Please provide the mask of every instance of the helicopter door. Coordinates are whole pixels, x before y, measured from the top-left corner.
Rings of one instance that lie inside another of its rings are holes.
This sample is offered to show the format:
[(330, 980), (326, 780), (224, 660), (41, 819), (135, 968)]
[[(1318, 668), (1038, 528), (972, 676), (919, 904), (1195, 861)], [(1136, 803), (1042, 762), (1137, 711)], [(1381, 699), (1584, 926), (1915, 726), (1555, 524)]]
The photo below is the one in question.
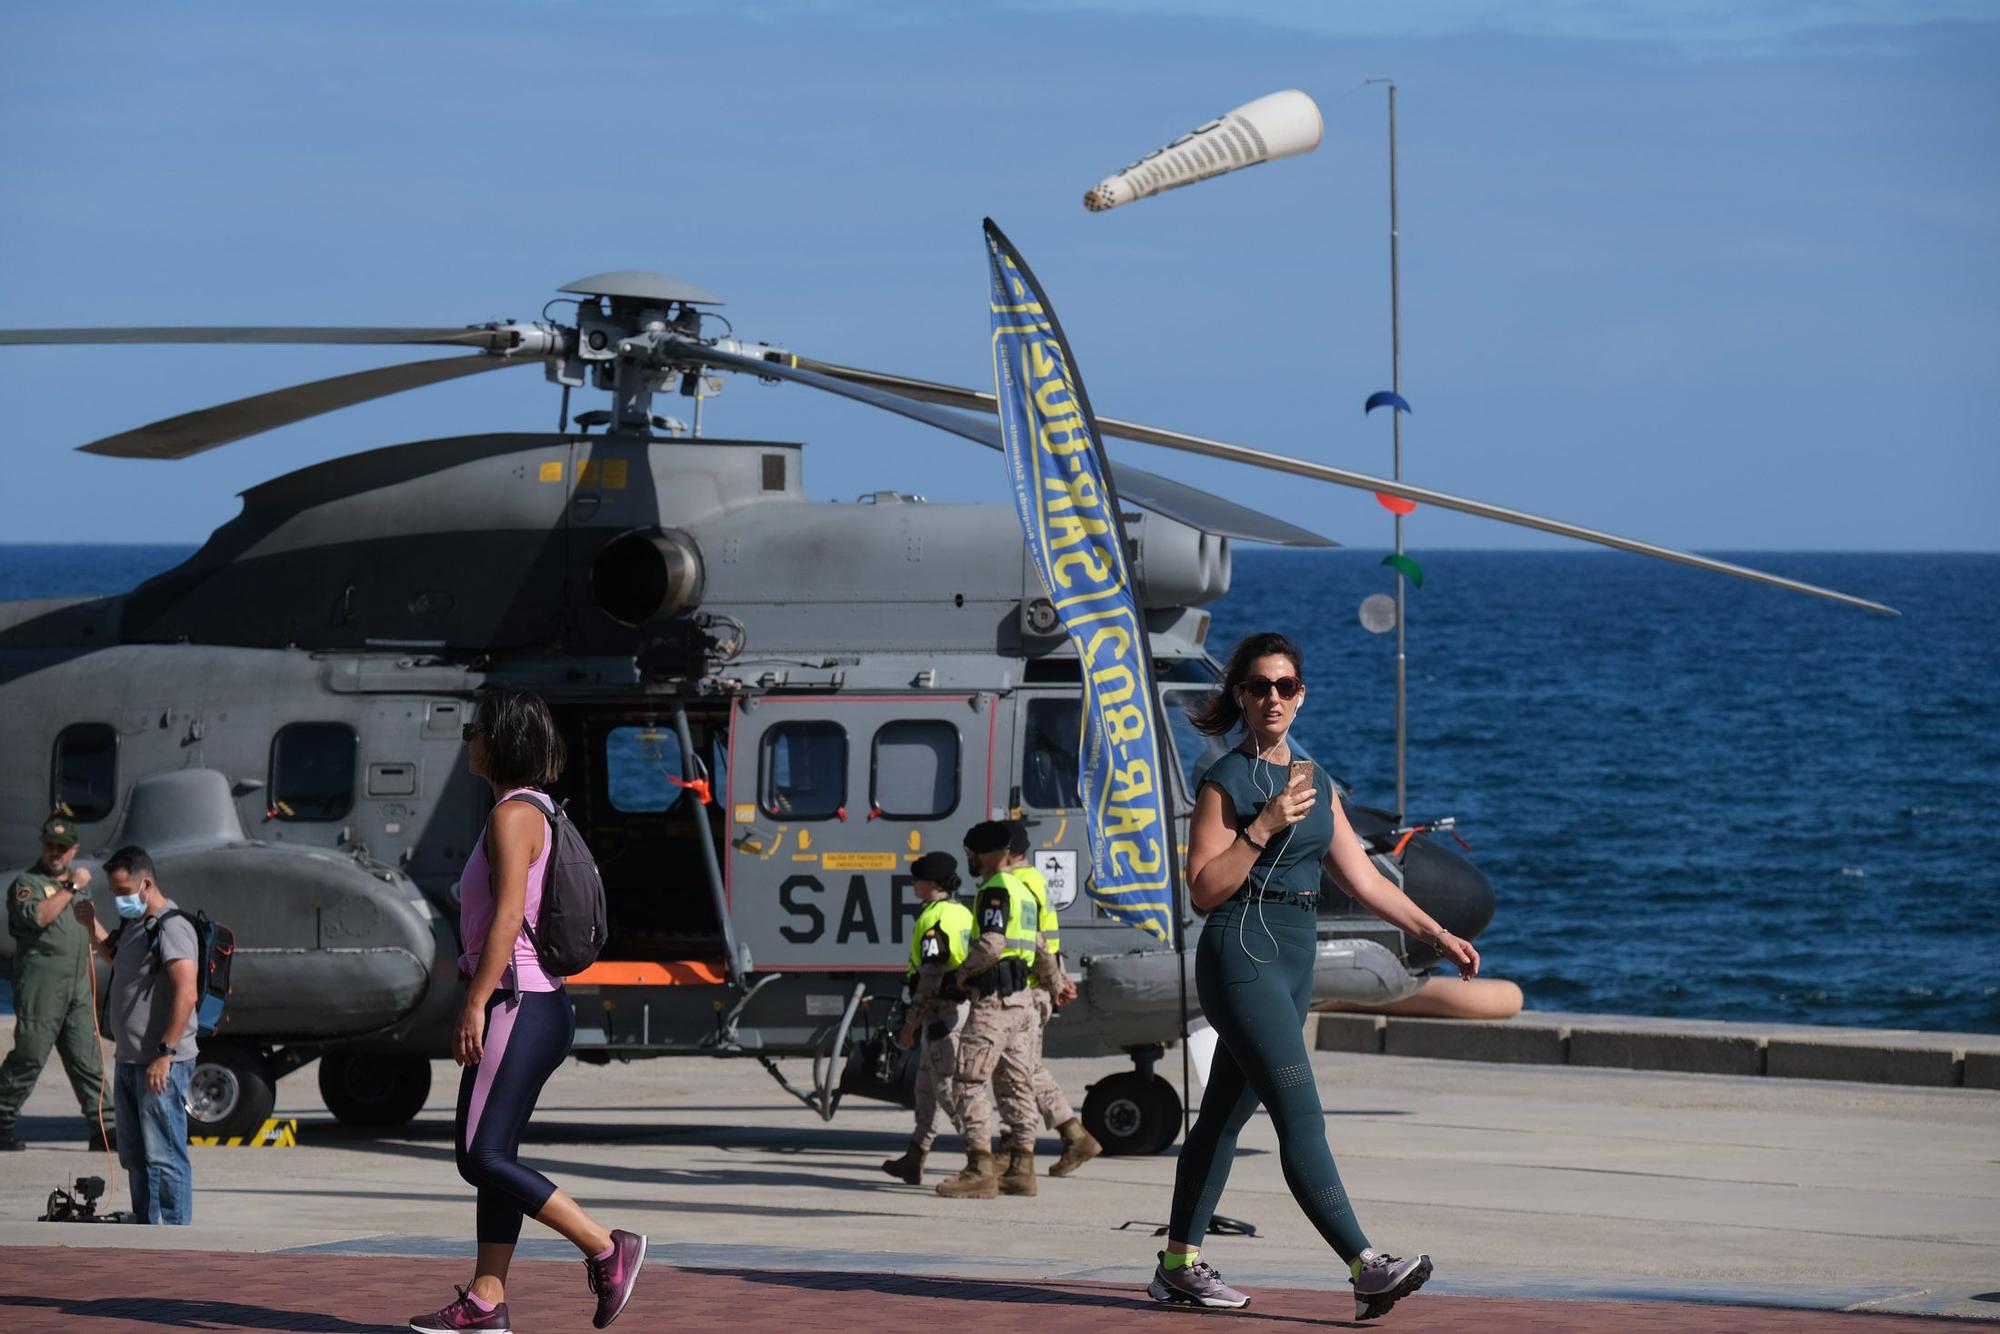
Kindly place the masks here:
[(918, 910), (907, 868), (922, 852), (944, 850), (959, 858), (964, 829), (988, 817), (996, 802), (991, 765), (996, 710), (990, 694), (904, 696), (767, 696), (737, 710), (733, 721), (728, 778), (730, 904), (734, 928), (757, 970), (899, 971), (907, 967), (910, 929)]

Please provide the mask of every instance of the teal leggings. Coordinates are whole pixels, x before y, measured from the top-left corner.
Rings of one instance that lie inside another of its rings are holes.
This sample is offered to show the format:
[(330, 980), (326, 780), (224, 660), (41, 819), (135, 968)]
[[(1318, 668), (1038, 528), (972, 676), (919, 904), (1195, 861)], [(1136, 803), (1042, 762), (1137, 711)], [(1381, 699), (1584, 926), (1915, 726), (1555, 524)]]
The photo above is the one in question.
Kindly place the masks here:
[(1344, 1261), (1353, 1261), (1369, 1244), (1354, 1215), (1327, 1144), (1325, 1120), (1302, 1032), (1310, 1001), (1316, 945), (1315, 912), (1299, 905), (1270, 903), (1246, 906), (1238, 897), (1212, 911), (1197, 941), (1195, 976), (1202, 1012), (1220, 1037), (1196, 1122), (1188, 1135), (1179, 1160), (1168, 1238), (1199, 1246), (1226, 1186), (1240, 1131), (1261, 1102), (1275, 1122), (1286, 1184), (1308, 1218)]

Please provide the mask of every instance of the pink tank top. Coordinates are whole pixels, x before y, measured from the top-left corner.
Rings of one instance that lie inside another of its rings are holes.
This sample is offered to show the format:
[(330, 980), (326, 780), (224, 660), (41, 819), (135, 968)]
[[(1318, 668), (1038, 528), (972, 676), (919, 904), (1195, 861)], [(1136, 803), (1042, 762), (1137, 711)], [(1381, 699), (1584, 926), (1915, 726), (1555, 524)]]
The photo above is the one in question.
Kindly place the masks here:
[[(475, 842), (460, 879), (460, 938), (465, 950), (458, 959), (460, 971), (469, 977), (475, 972), (496, 910), (491, 870), (483, 836)], [(499, 985), (519, 991), (546, 992), (557, 990), (562, 980), (550, 977), (542, 968), (525, 929), (516, 938), (511, 965)], [(537, 920), (552, 840), (545, 819), (540, 829), (541, 847), (527, 874), (525, 917), (529, 923)], [(535, 788), (516, 788), (502, 795), (502, 801), (524, 791), (550, 800)]]

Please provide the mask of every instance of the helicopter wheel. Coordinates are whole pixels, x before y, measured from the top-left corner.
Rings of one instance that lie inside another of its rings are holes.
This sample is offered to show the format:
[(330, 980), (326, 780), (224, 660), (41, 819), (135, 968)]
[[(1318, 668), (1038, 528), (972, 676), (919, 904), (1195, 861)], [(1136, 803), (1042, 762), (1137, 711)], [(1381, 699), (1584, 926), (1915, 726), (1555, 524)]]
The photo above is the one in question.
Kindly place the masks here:
[(1172, 1084), (1160, 1075), (1135, 1071), (1120, 1072), (1094, 1083), (1087, 1091), (1082, 1116), (1086, 1128), (1101, 1143), (1107, 1156), (1132, 1156), (1158, 1154), (1174, 1142), (1181, 1130), (1182, 1102)]
[(421, 1057), (378, 1053), (335, 1051), (321, 1056), (318, 1080), (322, 1097), (331, 1113), (344, 1124), (379, 1128), (400, 1126), (414, 1118), (422, 1109), (428, 1097), (432, 1082), (430, 1061)]
[(190, 1078), (187, 1095), (189, 1134), (227, 1138), (251, 1135), (259, 1130), (270, 1116), (275, 1102), (275, 1085), (264, 1059), (255, 1048), (235, 1041), (202, 1042)]

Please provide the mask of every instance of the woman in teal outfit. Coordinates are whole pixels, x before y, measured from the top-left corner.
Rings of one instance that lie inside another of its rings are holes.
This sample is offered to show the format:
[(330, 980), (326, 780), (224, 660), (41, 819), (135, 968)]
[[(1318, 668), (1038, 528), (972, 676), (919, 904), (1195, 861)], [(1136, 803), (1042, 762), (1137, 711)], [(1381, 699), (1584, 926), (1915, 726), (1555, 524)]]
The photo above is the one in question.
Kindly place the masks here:
[(1204, 773), (1192, 818), (1186, 877), (1194, 907), (1208, 916), (1196, 948), (1196, 981), (1202, 1012), (1220, 1037), (1199, 1114), (1180, 1155), (1167, 1245), (1148, 1291), (1157, 1301), (1216, 1308), (1239, 1308), (1249, 1301), (1199, 1258), (1199, 1248), (1226, 1183), (1240, 1130), (1261, 1103), (1274, 1118), (1286, 1182), (1306, 1215), (1347, 1265), (1359, 1320), (1380, 1315), (1430, 1277), (1431, 1261), (1422, 1253), (1408, 1260), (1375, 1251), (1355, 1218), (1326, 1142), (1325, 1121), (1302, 1031), (1311, 996), (1322, 867), (1356, 901), (1413, 938), (1430, 942), (1468, 978), (1477, 973), (1480, 958), (1470, 943), (1452, 935), (1375, 870), (1344, 817), (1327, 775), (1315, 766), (1308, 781), (1291, 783), (1288, 731), (1306, 698), (1300, 650), (1281, 634), (1258, 634), (1242, 640), (1231, 657), (1220, 692), (1192, 719), (1201, 732), (1221, 737), (1243, 728), (1245, 739)]

